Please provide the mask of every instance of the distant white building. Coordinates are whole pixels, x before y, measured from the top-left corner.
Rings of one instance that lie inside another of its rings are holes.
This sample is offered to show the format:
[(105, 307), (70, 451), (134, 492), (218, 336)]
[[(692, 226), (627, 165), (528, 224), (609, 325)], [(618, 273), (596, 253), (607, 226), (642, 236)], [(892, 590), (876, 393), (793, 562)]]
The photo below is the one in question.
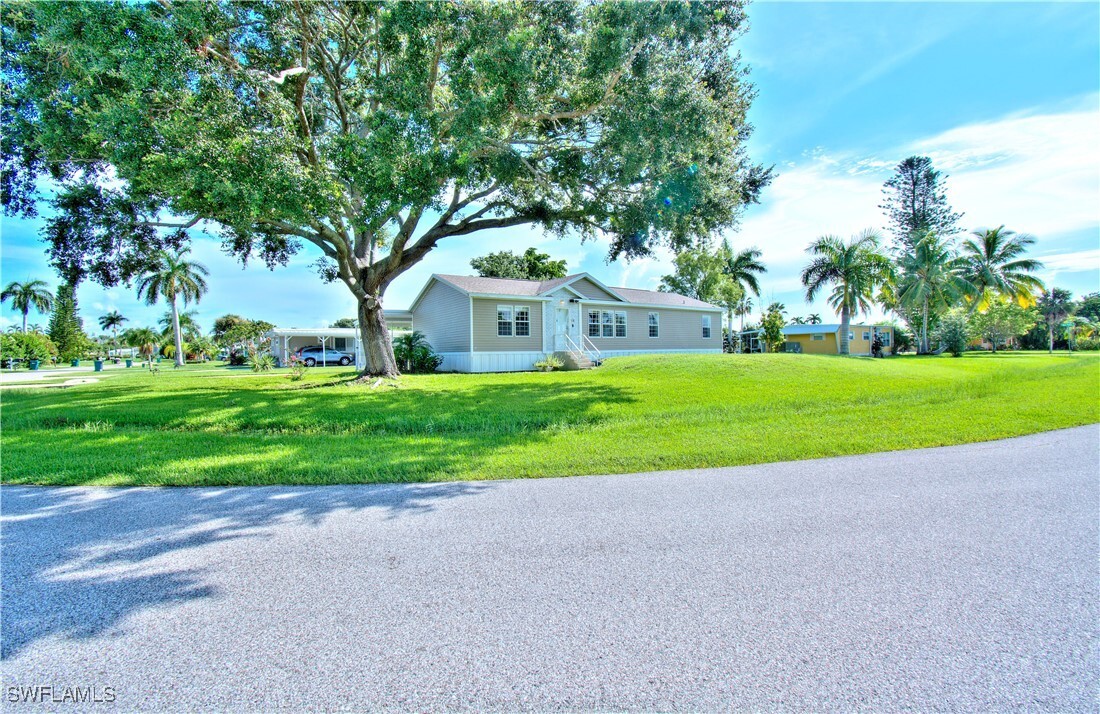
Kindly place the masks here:
[[(287, 366), (290, 356), (305, 347), (316, 347), (354, 354), (356, 367), (361, 369), (366, 365), (358, 328), (286, 328), (276, 327), (264, 335), (271, 340), (271, 351), (280, 366)], [(395, 334), (413, 329), (412, 313), (405, 310), (384, 310), (384, 314), (390, 333), (391, 340)]]

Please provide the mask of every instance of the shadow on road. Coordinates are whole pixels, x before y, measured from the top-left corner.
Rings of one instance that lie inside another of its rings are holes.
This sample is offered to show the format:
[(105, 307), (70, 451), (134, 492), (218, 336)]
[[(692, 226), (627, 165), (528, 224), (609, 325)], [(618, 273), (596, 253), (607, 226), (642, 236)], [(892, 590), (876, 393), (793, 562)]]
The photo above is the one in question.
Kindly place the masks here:
[(431, 511), (442, 501), (477, 494), (494, 486), (490, 482), (441, 484), (327, 487), (85, 490), (24, 487), (6, 487), (0, 490), (0, 576), (4, 585), (0, 612), (0, 659), (12, 658), (39, 639), (52, 636), (89, 638), (119, 627), (127, 617), (142, 610), (218, 596), (216, 589), (206, 583), (204, 566), (188, 566), (188, 552), (231, 539), (269, 537), (272, 525), (292, 519), (316, 526), (334, 511), (379, 509), (389, 518), (411, 517)]

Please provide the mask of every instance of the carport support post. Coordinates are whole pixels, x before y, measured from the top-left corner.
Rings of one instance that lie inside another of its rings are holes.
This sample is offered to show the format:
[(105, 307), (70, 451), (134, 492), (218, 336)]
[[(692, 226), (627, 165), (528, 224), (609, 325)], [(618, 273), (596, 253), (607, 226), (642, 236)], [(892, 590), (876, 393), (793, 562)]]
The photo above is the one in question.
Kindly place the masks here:
[(326, 345), (327, 337), (322, 336), (318, 338), (321, 343), (322, 349), (322, 360), (321, 367), (327, 366), (327, 358)]
[(283, 349), (281, 357), (281, 366), (285, 367), (289, 365), (289, 335), (284, 335), (283, 340)]

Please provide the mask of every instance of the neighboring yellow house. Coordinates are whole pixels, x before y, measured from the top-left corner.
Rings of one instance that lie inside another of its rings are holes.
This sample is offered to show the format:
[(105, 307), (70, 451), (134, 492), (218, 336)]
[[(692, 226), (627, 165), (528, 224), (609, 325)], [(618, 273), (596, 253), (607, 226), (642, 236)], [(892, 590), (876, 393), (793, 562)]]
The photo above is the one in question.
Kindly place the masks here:
[[(788, 325), (783, 331), (785, 342), (784, 351), (814, 354), (839, 354), (840, 324), (819, 324), (817, 325)], [(849, 353), (853, 355), (870, 355), (873, 340), (876, 335), (882, 340), (884, 351), (890, 351), (894, 341), (893, 328), (889, 326), (877, 326), (858, 324), (850, 324), (849, 329)]]

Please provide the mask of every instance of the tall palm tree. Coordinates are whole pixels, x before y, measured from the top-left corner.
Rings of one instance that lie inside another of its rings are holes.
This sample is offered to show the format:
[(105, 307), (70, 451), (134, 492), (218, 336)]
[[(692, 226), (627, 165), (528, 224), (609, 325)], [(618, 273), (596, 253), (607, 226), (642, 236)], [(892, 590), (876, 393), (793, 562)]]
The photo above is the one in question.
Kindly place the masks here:
[(1072, 296), (1069, 291), (1059, 288), (1053, 288), (1048, 291), (1044, 291), (1037, 300), (1037, 308), (1044, 318), (1048, 328), (1048, 351), (1053, 353), (1054, 331), (1055, 326), (1059, 325), (1071, 314), (1073, 306), (1071, 300)]
[(848, 335), (853, 312), (869, 311), (875, 286), (883, 282), (889, 274), (891, 267), (890, 261), (880, 251), (881, 240), (877, 233), (867, 230), (846, 242), (837, 236), (823, 236), (814, 241), (806, 251), (814, 258), (801, 274), (801, 280), (806, 289), (806, 300), (811, 303), (820, 291), (828, 285), (834, 285), (827, 301), (841, 316), (840, 355), (850, 355)]
[(33, 307), (39, 313), (48, 313), (52, 308), (54, 297), (47, 287), (47, 283), (41, 280), (32, 280), (25, 283), (11, 282), (0, 294), (0, 304), (11, 300), (13, 309), (22, 314), (22, 332), (27, 333), (27, 320), (29, 312)]
[(112, 331), (115, 345), (117, 346), (118, 340), (118, 330), (127, 319), (116, 310), (114, 310), (102, 316), (98, 320), (101, 329)]
[(931, 351), (929, 337), (929, 324), (930, 314), (944, 312), (964, 297), (975, 292), (975, 288), (966, 278), (966, 261), (954, 252), (950, 243), (929, 231), (913, 247), (912, 251), (902, 254), (898, 263), (899, 271), (895, 281), (895, 290), (898, 303), (916, 312), (921, 318), (919, 353), (926, 354)]
[(170, 303), (172, 317), (172, 326), (175, 350), (174, 354), (176, 366), (183, 366), (185, 358), (180, 327), (177, 299), (181, 297), (185, 306), (191, 301), (198, 302), (207, 289), (207, 285), (204, 276), (209, 275), (206, 267), (196, 262), (188, 261), (185, 257), (189, 250), (185, 248), (175, 252), (159, 251), (154, 258), (154, 267), (138, 279), (137, 285), (139, 298), (143, 297), (149, 305), (155, 304), (162, 295)]
[(751, 314), (753, 307), (753, 302), (746, 292), (738, 302), (734, 312), (742, 319), (740, 323), (742, 333), (744, 330), (744, 319), (746, 316)]
[(1028, 307), (1035, 304), (1035, 292), (1043, 290), (1044, 286), (1040, 279), (1031, 274), (1041, 269), (1043, 265), (1042, 261), (1021, 257), (1036, 240), (1032, 235), (1018, 234), (1002, 226), (994, 229), (980, 229), (972, 232), (973, 237), (962, 244), (962, 254), (965, 259), (965, 277), (975, 287), (976, 295), (971, 309), (984, 309), (988, 306), (990, 297), (998, 294), (1015, 300), (1022, 307)]
[(723, 253), (726, 257), (724, 271), (731, 280), (739, 286), (746, 294), (750, 292), (758, 296), (760, 295), (760, 287), (757, 276), (767, 272), (766, 266), (758, 259), (762, 256), (762, 251), (754, 247), (746, 249), (734, 254), (727, 241), (723, 241)]

